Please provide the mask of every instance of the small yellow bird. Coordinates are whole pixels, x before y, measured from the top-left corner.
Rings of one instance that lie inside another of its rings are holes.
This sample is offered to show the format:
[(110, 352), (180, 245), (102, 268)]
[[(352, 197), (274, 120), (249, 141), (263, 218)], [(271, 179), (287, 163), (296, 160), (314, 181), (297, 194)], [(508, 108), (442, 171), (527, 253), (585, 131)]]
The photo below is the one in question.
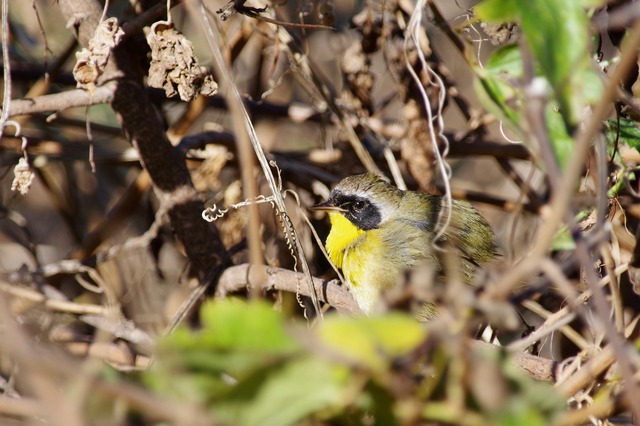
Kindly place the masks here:
[[(403, 282), (405, 272), (420, 264), (430, 262), (439, 273), (443, 271), (442, 260), (443, 252), (434, 247), (435, 234), (446, 218), (446, 210), (442, 216), (439, 211), (447, 207), (442, 197), (413, 191), (403, 191), (391, 185), (375, 174), (368, 173), (345, 178), (332, 190), (328, 201), (315, 206), (315, 210), (327, 210), (332, 226), (325, 245), (331, 260), (342, 272), (355, 300), (366, 315), (371, 314), (382, 292)], [(449, 223), (437, 244), (456, 249), (460, 257), (463, 278), (469, 283), (480, 266), (496, 256), (493, 232), (484, 218), (475, 208), (465, 201), (453, 200)]]

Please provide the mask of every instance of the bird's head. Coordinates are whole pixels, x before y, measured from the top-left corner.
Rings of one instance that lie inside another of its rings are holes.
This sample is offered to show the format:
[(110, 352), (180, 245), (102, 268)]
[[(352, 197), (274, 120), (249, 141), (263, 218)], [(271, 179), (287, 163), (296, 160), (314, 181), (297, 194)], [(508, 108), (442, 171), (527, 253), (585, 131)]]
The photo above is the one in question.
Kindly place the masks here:
[(344, 179), (332, 190), (328, 200), (315, 206), (315, 210), (327, 210), (330, 214), (341, 214), (359, 229), (365, 231), (378, 228), (387, 221), (393, 218), (397, 211), (403, 192), (397, 188), (391, 185), (379, 176), (372, 173), (366, 173), (359, 175), (351, 176)]

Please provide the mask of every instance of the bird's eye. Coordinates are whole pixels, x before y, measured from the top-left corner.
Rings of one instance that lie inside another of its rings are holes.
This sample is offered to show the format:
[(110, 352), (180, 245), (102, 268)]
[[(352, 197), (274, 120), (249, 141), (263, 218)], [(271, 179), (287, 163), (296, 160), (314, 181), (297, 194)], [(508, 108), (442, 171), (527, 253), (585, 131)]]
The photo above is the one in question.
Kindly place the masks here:
[(360, 200), (353, 202), (353, 206), (354, 210), (362, 210), (365, 206), (365, 201)]

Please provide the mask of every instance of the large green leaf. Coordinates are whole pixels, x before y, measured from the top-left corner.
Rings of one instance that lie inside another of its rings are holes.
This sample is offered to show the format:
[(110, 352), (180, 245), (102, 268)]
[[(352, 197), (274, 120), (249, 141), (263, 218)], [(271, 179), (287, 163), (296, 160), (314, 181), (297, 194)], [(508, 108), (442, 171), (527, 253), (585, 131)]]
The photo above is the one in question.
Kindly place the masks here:
[[(158, 355), (159, 361), (145, 379), (152, 387), (172, 395), (178, 395), (201, 402), (209, 401), (220, 397), (231, 389), (230, 382), (243, 380), (256, 374), (259, 370), (270, 367), (300, 351), (300, 345), (286, 333), (283, 316), (264, 302), (248, 303), (231, 299), (221, 301), (206, 303), (201, 310), (201, 314), (203, 326), (201, 330), (193, 331), (186, 328), (180, 328), (160, 342)], [(176, 378), (176, 371), (186, 372)]]
[(393, 313), (383, 317), (349, 318), (335, 316), (327, 319), (320, 327), (319, 334), (324, 343), (339, 354), (359, 364), (375, 370), (380, 370), (386, 368), (394, 358), (404, 355), (415, 349), (425, 339), (425, 329), (411, 316), (399, 313)]
[(316, 358), (306, 358), (291, 362), (278, 369), (272, 370), (259, 387), (249, 407), (241, 409), (237, 418), (239, 422), (233, 423), (251, 426), (276, 426), (293, 424), (306, 417), (319, 411), (343, 406), (346, 379), (348, 375), (345, 367), (332, 366), (328, 363)]
[(203, 324), (202, 339), (204, 343), (213, 347), (224, 349), (240, 349), (252, 351), (287, 352), (295, 349), (299, 346), (284, 330), (284, 319), (281, 313), (275, 311), (271, 306), (264, 302), (256, 302), (252, 305), (238, 299), (226, 299), (221, 301), (211, 302), (204, 305), (201, 311), (201, 317)]
[(511, 0), (485, 0), (476, 7), (476, 13), (480, 19), (496, 22), (515, 21), (520, 25), (533, 55), (544, 76), (549, 82), (553, 90), (568, 132), (571, 133), (578, 122), (586, 97), (584, 91), (588, 88), (593, 91), (593, 79), (586, 72), (590, 67), (591, 54), (588, 16), (585, 12), (585, 8), (600, 3), (593, 0), (531, 0), (527, 1)]

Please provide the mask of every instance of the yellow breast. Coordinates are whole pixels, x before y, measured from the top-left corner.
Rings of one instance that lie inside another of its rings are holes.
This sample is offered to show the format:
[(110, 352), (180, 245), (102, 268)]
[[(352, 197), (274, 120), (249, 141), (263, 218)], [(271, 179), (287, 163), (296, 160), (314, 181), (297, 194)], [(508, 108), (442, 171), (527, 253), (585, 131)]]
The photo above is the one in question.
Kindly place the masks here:
[(331, 224), (331, 230), (326, 242), (326, 248), (332, 262), (342, 270), (347, 284), (354, 298), (365, 314), (371, 314), (375, 303), (379, 297), (380, 291), (396, 282), (399, 270), (385, 253), (386, 249), (379, 239), (379, 230), (364, 231), (358, 228), (341, 214), (337, 212), (329, 212)]
[(343, 262), (345, 250), (352, 245), (357, 239), (363, 235), (365, 231), (358, 228), (340, 213), (333, 211), (328, 212), (331, 224), (331, 229), (327, 238), (325, 246), (332, 262), (339, 268), (343, 268)]

